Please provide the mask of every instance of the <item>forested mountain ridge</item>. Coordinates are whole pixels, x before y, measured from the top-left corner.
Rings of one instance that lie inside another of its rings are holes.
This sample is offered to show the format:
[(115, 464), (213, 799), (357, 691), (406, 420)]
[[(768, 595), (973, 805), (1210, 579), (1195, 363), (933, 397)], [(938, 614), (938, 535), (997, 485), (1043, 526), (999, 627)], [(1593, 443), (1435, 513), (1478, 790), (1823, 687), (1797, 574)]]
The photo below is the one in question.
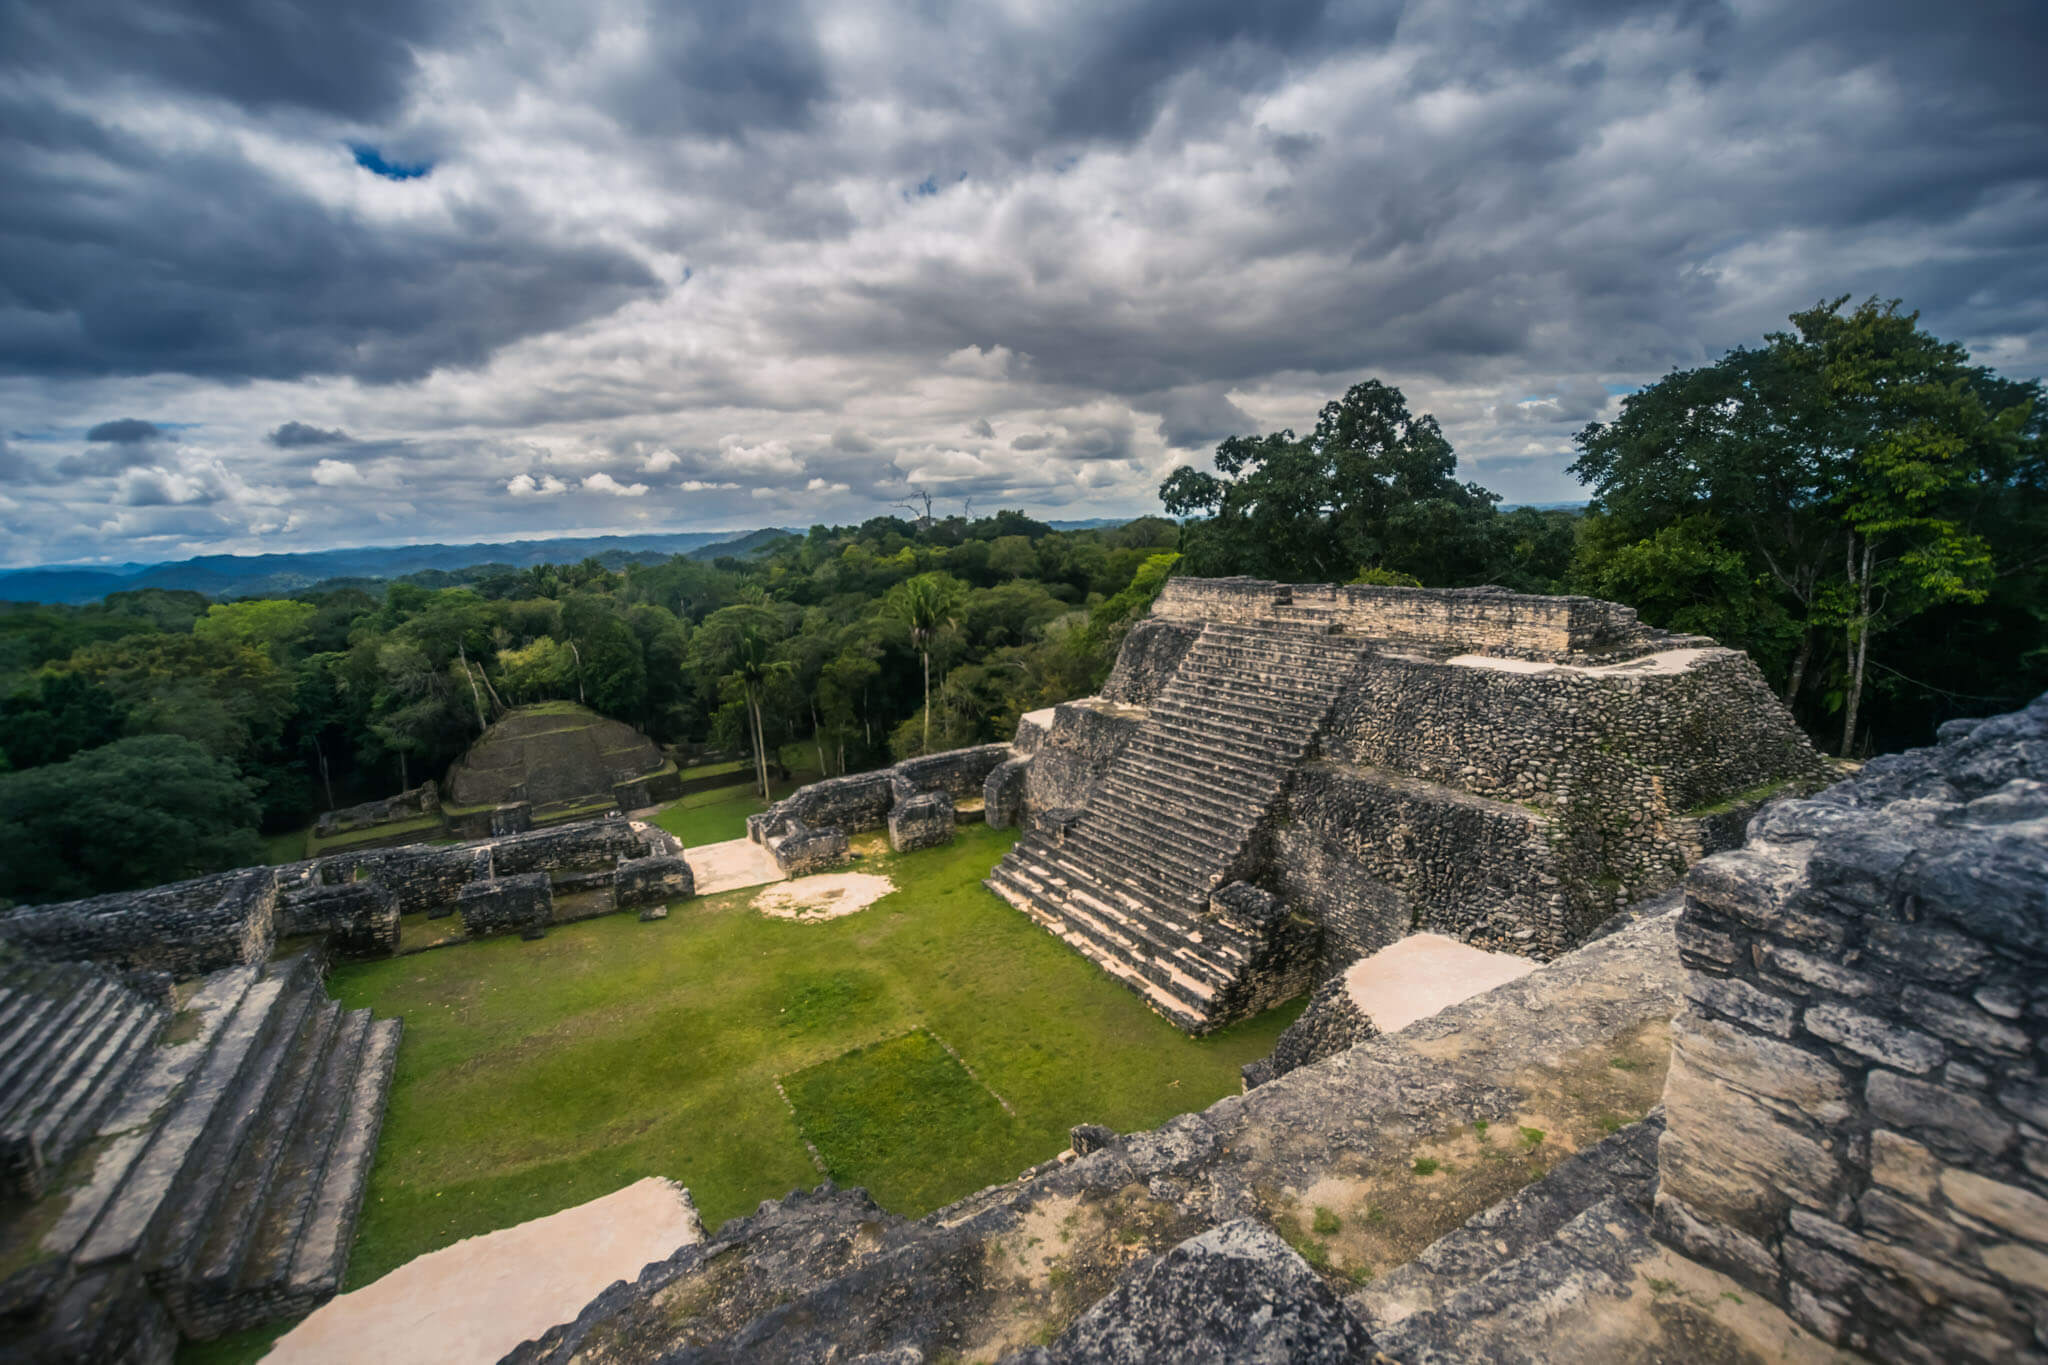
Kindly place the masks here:
[(594, 558), (614, 569), (630, 562), (654, 562), (674, 554), (744, 554), (791, 532), (776, 527), (755, 530), (596, 536), (481, 543), (354, 547), (323, 551), (253, 555), (211, 555), (164, 563), (109, 566), (49, 566), (0, 570), (0, 601), (81, 605), (112, 593), (153, 588), (197, 591), (222, 598), (267, 596), (304, 590), (334, 579), (386, 580), (429, 571), (454, 572), (486, 564), (502, 564), (517, 568)]

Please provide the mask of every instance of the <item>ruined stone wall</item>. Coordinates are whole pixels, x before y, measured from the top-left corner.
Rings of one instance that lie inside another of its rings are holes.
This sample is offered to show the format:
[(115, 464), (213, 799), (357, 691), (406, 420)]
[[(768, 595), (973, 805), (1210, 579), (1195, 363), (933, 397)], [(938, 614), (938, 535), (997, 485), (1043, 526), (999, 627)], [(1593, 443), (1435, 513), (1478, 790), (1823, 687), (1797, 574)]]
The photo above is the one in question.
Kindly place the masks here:
[(557, 826), (499, 839), (489, 844), (493, 874), (501, 876), (578, 867), (608, 866), (619, 859), (642, 856), (646, 844), (639, 826), (622, 818), (614, 817)]
[(1323, 925), (1325, 974), (1416, 931), (1441, 932), (1491, 949), (1547, 958), (1571, 949), (1585, 929), (1609, 912), (1578, 904), (1548, 818), (1527, 809), (1372, 770), (1331, 763), (1310, 763), (1297, 770), (1270, 829), (1265, 880), (1293, 907)]
[(479, 879), (462, 888), (456, 901), (465, 931), (473, 938), (503, 932), (518, 932), (526, 939), (540, 938), (553, 915), (553, 886), (545, 872), (532, 872), (519, 875)]
[(393, 796), (321, 814), (316, 821), (313, 832), (316, 838), (329, 838), (344, 832), (413, 818), (425, 814), (438, 814), (441, 809), (438, 787), (431, 780), (417, 787)]
[(1753, 822), (1749, 847), (1705, 861), (1689, 875), (1679, 937), (1690, 1003), (1675, 1025), (1658, 1209), (1665, 1237), (1773, 1299), (1822, 1336), (1880, 1359), (1919, 1362), (2048, 1360), (2048, 1087), (2040, 1070), (2048, 1048), (2048, 696), (2019, 714), (1943, 727), (1938, 747), (1872, 761), (1860, 777), (1810, 800), (1777, 805)]
[(1012, 756), (1007, 743), (995, 743), (935, 753), (903, 761), (889, 770), (898, 800), (929, 793), (942, 793), (956, 802), (981, 800), (985, 779), (994, 768)]
[(399, 906), (390, 888), (375, 879), (332, 885), (314, 884), (280, 895), (275, 919), (278, 938), (306, 935), (323, 935), (336, 952), (348, 956), (388, 956), (397, 950), (400, 935)]
[(1112, 670), (1101, 691), (1103, 699), (1120, 705), (1145, 706), (1155, 700), (1171, 679), (1202, 628), (1198, 622), (1149, 616), (1135, 623), (1124, 638)]
[(31, 956), (64, 961), (92, 961), (128, 970), (164, 971), (181, 978), (265, 958), (274, 939), (278, 876), (268, 867), (235, 870), (134, 892), (115, 893), (73, 902), (20, 908), (0, 913), (0, 937)]

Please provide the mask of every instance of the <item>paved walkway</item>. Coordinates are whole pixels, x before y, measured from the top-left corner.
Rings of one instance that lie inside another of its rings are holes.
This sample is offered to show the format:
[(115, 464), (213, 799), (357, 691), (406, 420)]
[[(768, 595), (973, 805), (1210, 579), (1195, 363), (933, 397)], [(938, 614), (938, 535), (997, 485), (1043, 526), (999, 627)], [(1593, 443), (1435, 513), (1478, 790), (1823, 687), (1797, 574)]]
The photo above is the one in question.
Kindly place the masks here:
[(687, 848), (684, 857), (693, 872), (696, 894), (701, 896), (781, 881), (786, 878), (767, 849), (743, 837), (738, 839)]
[(467, 1239), (419, 1257), (369, 1285), (328, 1302), (281, 1338), (265, 1360), (270, 1365), (357, 1365), (361, 1362), (414, 1365), (490, 1365), (522, 1342), (575, 1317), (589, 1301), (618, 1279), (634, 1280), (645, 1266), (702, 1239), (702, 1229), (686, 1189), (652, 1176), (593, 1201), (504, 1230)]
[(1384, 1033), (1390, 1033), (1462, 1001), (1528, 974), (1539, 965), (1531, 959), (1483, 950), (1443, 935), (1421, 932), (1402, 939), (1352, 964), (1345, 973), (1346, 987), (1354, 1003)]

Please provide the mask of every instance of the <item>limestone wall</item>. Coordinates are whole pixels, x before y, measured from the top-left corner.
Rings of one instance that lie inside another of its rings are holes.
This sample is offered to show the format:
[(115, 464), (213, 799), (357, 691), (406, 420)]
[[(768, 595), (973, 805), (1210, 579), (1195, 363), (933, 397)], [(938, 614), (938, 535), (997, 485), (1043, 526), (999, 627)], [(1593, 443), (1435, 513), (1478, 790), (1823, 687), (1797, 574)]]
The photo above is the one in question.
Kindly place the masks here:
[(1450, 935), (1496, 950), (1548, 958), (1575, 947), (1584, 930), (1611, 912), (1604, 901), (1595, 909), (1575, 895), (1551, 819), (1520, 807), (1473, 797), (1394, 775), (1340, 764), (1313, 763), (1298, 769), (1271, 830), (1266, 879), (1289, 905), (1322, 923), (1326, 972), (1422, 929)]
[(1770, 1297), (1822, 1336), (1880, 1359), (1918, 1362), (2047, 1360), (2040, 1325), (2048, 1322), (2048, 1090), (2040, 1071), (2048, 1043), (2048, 696), (2021, 714), (1944, 727), (1938, 747), (1872, 761), (1860, 777), (1811, 800), (1778, 805), (1754, 821), (1749, 847), (1705, 861), (1689, 875), (1679, 937), (1690, 1004), (1676, 1023), (1661, 1157), (1660, 1227), (1670, 1240)]

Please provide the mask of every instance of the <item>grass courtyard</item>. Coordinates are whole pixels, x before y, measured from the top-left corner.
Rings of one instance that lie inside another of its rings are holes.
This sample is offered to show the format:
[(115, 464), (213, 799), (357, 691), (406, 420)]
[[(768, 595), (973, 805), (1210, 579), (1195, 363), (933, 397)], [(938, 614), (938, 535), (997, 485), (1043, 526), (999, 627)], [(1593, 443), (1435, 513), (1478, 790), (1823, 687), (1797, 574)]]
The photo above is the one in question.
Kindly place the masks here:
[(330, 988), (342, 1001), (406, 1019), (396, 1078), (350, 1267), (350, 1287), (367, 1283), (422, 1252), (594, 1198), (646, 1175), (666, 1175), (689, 1187), (708, 1227), (819, 1178), (806, 1138), (842, 1184), (862, 1184), (894, 1212), (918, 1215), (1058, 1153), (1076, 1122), (1140, 1129), (1238, 1090), (1238, 1066), (1264, 1054), (1298, 1009), (1292, 1005), (1198, 1041), (1187, 1039), (1098, 970), (979, 885), (1015, 835), (975, 825), (947, 849), (867, 856), (857, 868), (891, 876), (900, 889), (859, 913), (813, 924), (767, 918), (751, 910), (752, 890), (679, 903), (664, 922), (617, 915), (555, 928), (538, 943), (507, 938), (335, 969)]

